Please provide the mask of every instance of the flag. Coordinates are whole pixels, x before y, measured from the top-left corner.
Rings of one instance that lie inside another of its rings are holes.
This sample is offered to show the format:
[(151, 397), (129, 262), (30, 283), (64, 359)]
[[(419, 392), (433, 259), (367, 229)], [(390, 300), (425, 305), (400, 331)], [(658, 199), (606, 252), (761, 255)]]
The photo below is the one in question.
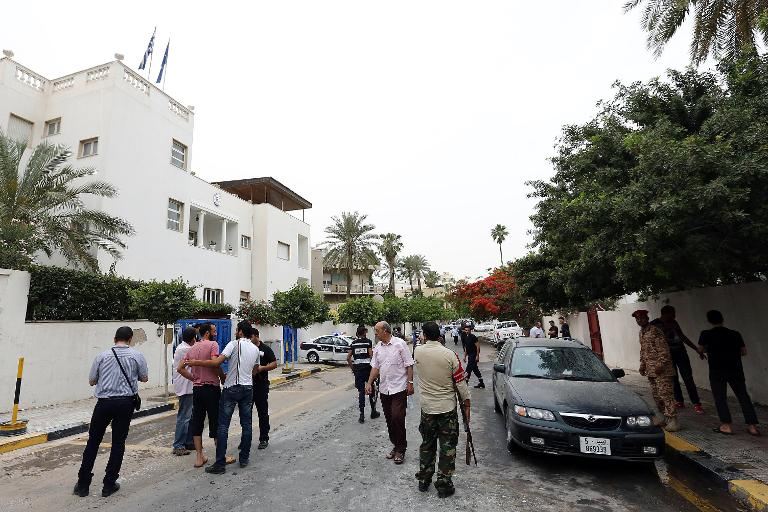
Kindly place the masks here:
[(157, 84), (161, 83), (164, 71), (167, 63), (169, 49), (170, 39), (167, 44), (163, 59), (161, 64), (161, 68), (157, 78), (156, 83)]
[(153, 32), (142, 60), (138, 68), (138, 69), (142, 70), (146, 67), (148, 60), (150, 56), (153, 52), (154, 40), (155, 38), (156, 26)]

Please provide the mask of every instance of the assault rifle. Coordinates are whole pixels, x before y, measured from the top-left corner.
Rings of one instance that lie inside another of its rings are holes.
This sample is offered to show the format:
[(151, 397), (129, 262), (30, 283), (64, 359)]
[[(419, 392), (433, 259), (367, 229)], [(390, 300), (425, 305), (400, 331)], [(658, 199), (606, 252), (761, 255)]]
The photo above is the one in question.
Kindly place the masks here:
[(475, 466), (478, 465), (473, 442), (472, 435), (467, 418), (465, 406), (464, 402), (462, 400), (455, 381), (453, 381), (453, 384), (459, 408), (460, 409), (466, 435), (466, 453), (465, 457), (466, 465), (471, 465), (471, 460), (474, 459)]

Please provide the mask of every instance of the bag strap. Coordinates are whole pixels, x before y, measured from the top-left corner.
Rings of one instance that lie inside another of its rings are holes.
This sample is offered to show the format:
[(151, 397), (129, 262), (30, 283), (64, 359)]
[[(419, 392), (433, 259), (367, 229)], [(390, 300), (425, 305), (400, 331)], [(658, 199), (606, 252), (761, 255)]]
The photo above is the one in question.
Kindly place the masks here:
[(128, 385), (129, 385), (129, 389), (135, 394), (137, 393), (133, 391), (133, 386), (128, 378), (127, 374), (124, 369), (116, 353), (114, 348), (111, 348), (112, 352)]

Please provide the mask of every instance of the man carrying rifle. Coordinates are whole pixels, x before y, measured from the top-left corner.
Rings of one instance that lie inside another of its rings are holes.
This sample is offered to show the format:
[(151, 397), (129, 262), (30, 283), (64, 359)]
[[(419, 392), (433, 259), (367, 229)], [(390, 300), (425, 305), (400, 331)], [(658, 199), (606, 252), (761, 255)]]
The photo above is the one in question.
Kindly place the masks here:
[(419, 491), (427, 492), (435, 470), (435, 461), (439, 443), (439, 457), (437, 478), (435, 484), (439, 497), (443, 498), (453, 495), (455, 491), (452, 479), (455, 467), (456, 450), (459, 434), (459, 422), (456, 405), (456, 393), (460, 396), (461, 405), (464, 409), (465, 419), (468, 426), (470, 405), (470, 395), (464, 376), (464, 371), (457, 355), (439, 342), (440, 332), (438, 325), (433, 322), (428, 322), (423, 325), (423, 334), (427, 342), (416, 350), (416, 372), (418, 376), (421, 393), (421, 419), (419, 428), (423, 441), (420, 447), (420, 470), (416, 475)]

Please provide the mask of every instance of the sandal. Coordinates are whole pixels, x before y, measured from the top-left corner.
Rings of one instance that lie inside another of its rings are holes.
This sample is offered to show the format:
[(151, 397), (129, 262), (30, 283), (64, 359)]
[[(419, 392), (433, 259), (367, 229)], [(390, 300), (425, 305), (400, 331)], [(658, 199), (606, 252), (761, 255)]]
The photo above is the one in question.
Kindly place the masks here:
[(194, 464), (194, 468), (200, 468), (207, 464), (208, 460), (205, 456), (203, 459), (203, 460), (202, 464), (198, 465), (199, 464)]
[(734, 435), (733, 432), (727, 432), (722, 430), (718, 427), (719, 428), (713, 428), (712, 431), (720, 434), (729, 436)]
[(386, 455), (386, 459), (392, 459), (394, 458), (396, 454), (394, 450), (393, 450), (388, 454)]
[(755, 428), (755, 430), (754, 431), (747, 429), (748, 434), (755, 437), (759, 437), (762, 436), (762, 435), (759, 429)]
[(394, 463), (399, 465), (404, 463), (404, 454), (398, 453), (394, 455)]
[(231, 464), (235, 463), (237, 459), (235, 457), (231, 456), (226, 456), (225, 461), (226, 464)]

